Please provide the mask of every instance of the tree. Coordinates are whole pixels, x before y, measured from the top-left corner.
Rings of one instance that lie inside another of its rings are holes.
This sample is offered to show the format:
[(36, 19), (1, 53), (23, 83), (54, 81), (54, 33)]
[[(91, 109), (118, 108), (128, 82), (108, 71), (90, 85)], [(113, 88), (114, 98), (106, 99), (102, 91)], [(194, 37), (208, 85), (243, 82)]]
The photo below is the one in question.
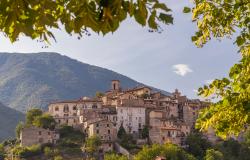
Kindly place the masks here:
[(119, 128), (117, 135), (118, 138), (121, 139), (125, 136), (126, 136), (127, 133), (126, 132), (125, 127), (124, 129), (123, 124), (121, 124), (121, 126)]
[(89, 137), (86, 141), (85, 146), (85, 150), (89, 156), (90, 155), (92, 158), (97, 151), (98, 151), (99, 147), (101, 144), (101, 140), (100, 138), (96, 136), (91, 136), (93, 137)]
[(145, 139), (149, 137), (149, 129), (147, 125), (145, 125), (142, 130), (142, 138)]
[(22, 128), (23, 130), (24, 124), (23, 122), (19, 122), (16, 127), (15, 131), (16, 133), (16, 137), (19, 138), (20, 138), (20, 135)]
[(55, 160), (63, 160), (63, 157), (58, 155), (59, 156), (55, 156), (54, 159)]
[(193, 155), (198, 159), (203, 159), (204, 155), (205, 157), (206, 151), (207, 149), (211, 147), (211, 146), (210, 142), (206, 139), (204, 138), (202, 134), (198, 132), (194, 132), (194, 133), (189, 134), (186, 139), (185, 143), (187, 146), (186, 150)]
[[(238, 135), (240, 132), (245, 130), (250, 123), (250, 73), (250, 27), (249, 29), (250, 21), (250, 9), (249, 0), (195, 0), (193, 10), (192, 8), (193, 17), (193, 21), (197, 23), (198, 30), (192, 38), (192, 41), (199, 47), (201, 47), (214, 37), (220, 39), (224, 37), (235, 37), (234, 33), (238, 34), (235, 39), (235, 43), (239, 48), (242, 58), (240, 62), (231, 68), (228, 78), (218, 79), (214, 80), (210, 85), (199, 89), (199, 95), (206, 97), (215, 97), (219, 98), (219, 101), (213, 104), (208, 108), (204, 109), (200, 114), (196, 126), (199, 130), (206, 131), (210, 127), (212, 127), (218, 135), (225, 139), (227, 137), (233, 135)], [(185, 7), (183, 12), (188, 12), (191, 10)]]
[(224, 158), (223, 159), (223, 154), (219, 151), (212, 149), (208, 149), (206, 152), (205, 160), (223, 160)]
[(47, 129), (54, 129), (56, 124), (55, 120), (54, 119), (51, 115), (45, 114), (42, 115), (37, 117), (36, 117), (34, 121), (33, 120), (33, 125), (37, 127), (39, 127)]
[(26, 114), (26, 124), (28, 125), (32, 125), (35, 120), (35, 119), (43, 114), (42, 110), (41, 110), (37, 108), (33, 108), (33, 109), (28, 110)]
[(113, 154), (105, 154), (104, 159), (105, 160), (127, 160), (129, 159), (125, 156), (112, 153)]
[(151, 145), (153, 146), (144, 146), (142, 150), (136, 155), (135, 154), (134, 160), (152, 160), (156, 158), (158, 156), (162, 156), (166, 158), (166, 159), (181, 160), (195, 160), (195, 158), (191, 155), (186, 152), (180, 147), (176, 145), (168, 143), (163, 145), (155, 144)]
[(13, 42), (17, 40), (21, 33), (22, 34), (33, 39), (40, 39), (48, 42), (50, 37), (51, 38), (55, 39), (51, 29), (57, 29), (64, 28), (69, 35), (76, 33), (81, 37), (85, 34), (89, 35), (89, 30), (99, 33), (105, 34), (116, 31), (122, 21), (123, 21), (129, 16), (134, 18), (137, 23), (143, 26), (147, 26), (152, 29), (155, 30), (159, 29), (159, 23), (169, 24), (173, 23), (173, 18), (169, 13), (171, 10), (163, 3), (161, 3), (157, 0), (138, 0), (134, 1), (126, 0), (93, 0), (89, 1), (69, 0), (62, 0), (58, 1), (50, 0), (41, 0), (37, 1), (29, 0), (20, 0), (16, 1), (2, 0), (0, 2), (0, 31)]
[(95, 97), (100, 98), (102, 98), (104, 95), (104, 93), (100, 92), (97, 91)]

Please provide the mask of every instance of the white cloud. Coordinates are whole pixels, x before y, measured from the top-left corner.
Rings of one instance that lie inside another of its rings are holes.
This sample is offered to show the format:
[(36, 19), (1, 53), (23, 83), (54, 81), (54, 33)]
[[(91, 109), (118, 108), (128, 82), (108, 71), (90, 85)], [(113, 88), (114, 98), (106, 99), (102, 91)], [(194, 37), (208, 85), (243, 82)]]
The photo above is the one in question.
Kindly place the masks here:
[(189, 73), (193, 72), (192, 69), (190, 69), (188, 65), (184, 64), (175, 64), (177, 65), (173, 65), (174, 72), (179, 75), (182, 76), (184, 76)]

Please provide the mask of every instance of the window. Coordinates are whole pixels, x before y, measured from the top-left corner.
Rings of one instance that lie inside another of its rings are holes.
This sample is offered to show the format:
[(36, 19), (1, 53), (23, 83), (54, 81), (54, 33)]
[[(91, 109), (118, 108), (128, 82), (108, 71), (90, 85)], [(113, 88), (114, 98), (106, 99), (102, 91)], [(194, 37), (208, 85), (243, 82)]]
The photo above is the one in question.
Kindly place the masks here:
[(108, 134), (110, 134), (110, 130), (108, 130)]
[(97, 122), (96, 127), (99, 127), (99, 123), (98, 124)]
[(69, 122), (67, 118), (66, 123), (68, 123)]
[(92, 107), (94, 109), (98, 108), (96, 104), (93, 104)]
[(166, 132), (168, 133), (168, 137), (172, 136), (171, 135), (170, 131)]
[(58, 120), (59, 125), (61, 122), (61, 120)]
[(50, 135), (50, 132), (48, 132), (48, 135)]
[(165, 137), (163, 135), (162, 140), (165, 141)]
[(107, 127), (110, 127), (109, 123), (108, 125), (107, 123)]
[(39, 135), (42, 135), (42, 133), (43, 132), (39, 131)]
[(68, 117), (68, 114), (64, 114), (64, 117)]
[(59, 111), (59, 107), (57, 105), (55, 108), (55, 111)]
[(73, 110), (76, 110), (78, 108), (75, 106), (73, 106)]
[(139, 129), (141, 129), (141, 123), (139, 123), (138, 127), (139, 125)]
[(64, 112), (69, 112), (69, 108), (67, 104), (65, 105), (64, 106)]
[(99, 134), (99, 130), (96, 130), (96, 133)]

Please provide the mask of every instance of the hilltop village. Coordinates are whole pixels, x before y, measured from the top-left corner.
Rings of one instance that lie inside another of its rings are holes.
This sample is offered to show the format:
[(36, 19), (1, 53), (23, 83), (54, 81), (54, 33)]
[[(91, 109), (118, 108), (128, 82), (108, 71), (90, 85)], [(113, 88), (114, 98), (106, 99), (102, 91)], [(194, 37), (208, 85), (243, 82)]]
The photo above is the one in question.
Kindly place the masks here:
[[(199, 110), (207, 106), (208, 102), (203, 102), (197, 99), (193, 100), (189, 99), (181, 94), (177, 89), (171, 94), (165, 95), (160, 92), (155, 92), (149, 87), (145, 86), (128, 89), (122, 89), (119, 80), (112, 80), (110, 90), (94, 98), (82, 97), (82, 99), (65, 101), (55, 102), (49, 104), (47, 114), (51, 115), (55, 120), (57, 126), (62, 125), (72, 126), (74, 128), (89, 137), (96, 136), (100, 138), (102, 142), (98, 149), (102, 153), (113, 151), (117, 146), (118, 139), (117, 135), (120, 129), (125, 130), (126, 133), (131, 135), (138, 145), (148, 144), (162, 144), (169, 142), (180, 146), (185, 147), (185, 139), (194, 129), (195, 122), (197, 118)], [(21, 146), (30, 146), (35, 144), (56, 143), (60, 138), (59, 133), (55, 130), (44, 129), (38, 127), (30, 126), (22, 129), (20, 136)]]

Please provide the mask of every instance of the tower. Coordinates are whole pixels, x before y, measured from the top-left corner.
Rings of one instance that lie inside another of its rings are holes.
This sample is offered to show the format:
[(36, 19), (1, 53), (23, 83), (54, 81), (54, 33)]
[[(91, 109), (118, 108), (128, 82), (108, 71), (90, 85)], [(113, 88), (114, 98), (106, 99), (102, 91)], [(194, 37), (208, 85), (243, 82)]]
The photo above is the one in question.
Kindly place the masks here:
[(112, 92), (113, 91), (119, 91), (120, 89), (120, 81), (118, 80), (112, 80), (111, 85)]

